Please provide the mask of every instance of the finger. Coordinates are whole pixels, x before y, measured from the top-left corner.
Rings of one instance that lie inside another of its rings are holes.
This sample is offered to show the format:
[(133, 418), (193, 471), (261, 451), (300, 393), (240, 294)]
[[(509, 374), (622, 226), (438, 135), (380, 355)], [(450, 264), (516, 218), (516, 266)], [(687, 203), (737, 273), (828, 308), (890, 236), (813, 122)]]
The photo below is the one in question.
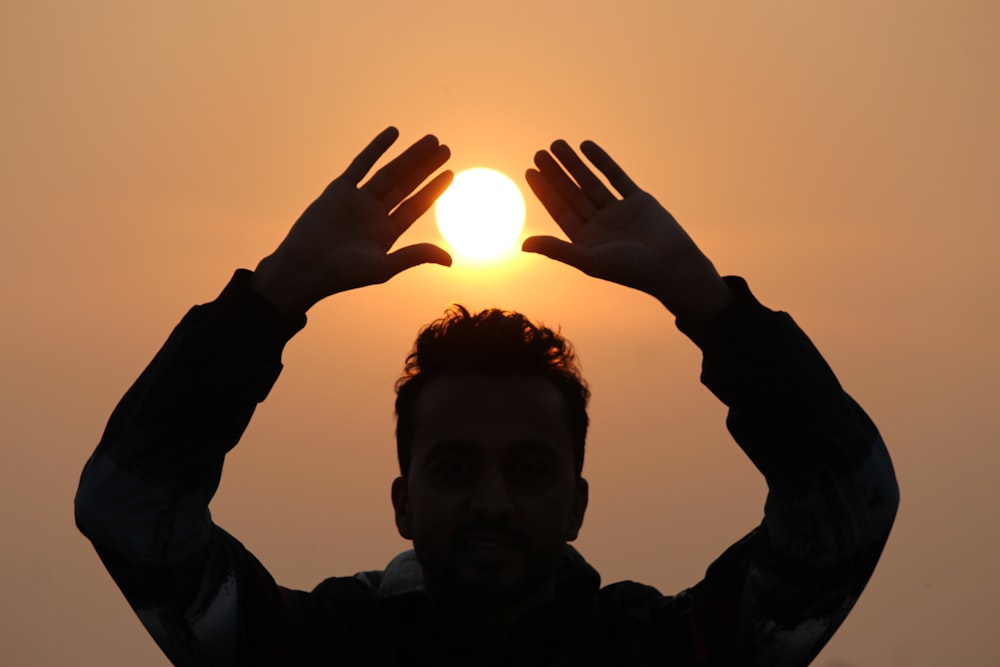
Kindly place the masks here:
[(559, 227), (572, 239), (584, 220), (552, 183), (551, 179), (541, 172), (530, 169), (525, 172), (525, 177), (530, 189)]
[(387, 269), (386, 280), (408, 269), (421, 264), (432, 263), (444, 266), (451, 266), (452, 258), (445, 250), (431, 243), (420, 243), (401, 248), (386, 255)]
[[(398, 156), (375, 173), (363, 187), (365, 191), (386, 204), (390, 209), (398, 204), (409, 191), (400, 196), (396, 192), (403, 181), (412, 181), (420, 171), (424, 174), (410, 188), (414, 187), (433, 171), (425, 169), (425, 163), (437, 155), (441, 146), (436, 137), (427, 135), (415, 142)], [(394, 202), (388, 200), (390, 193), (396, 198)], [(445, 146), (444, 160), (450, 154)]]
[(437, 199), (450, 185), (454, 177), (453, 171), (446, 171), (439, 174), (430, 182), (414, 195), (402, 203), (390, 216), (399, 235), (407, 229), (434, 204)]
[(357, 185), (371, 169), (378, 160), (398, 138), (400, 132), (394, 127), (390, 126), (375, 137), (349, 165), (341, 177)]
[(556, 156), (563, 166), (576, 181), (579, 185), (580, 190), (595, 207), (601, 208), (617, 200), (615, 196), (607, 187), (580, 158), (565, 140), (556, 140), (551, 147), (552, 153)]
[(551, 236), (530, 236), (522, 244), (522, 251), (540, 254), (578, 269), (589, 274), (592, 253), (588, 249)]
[(549, 182), (552, 186), (575, 211), (582, 220), (587, 219), (597, 211), (594, 205), (582, 191), (579, 186), (566, 172), (563, 168), (548, 151), (538, 151), (535, 155), (535, 163), (538, 170)]
[(602, 148), (592, 141), (586, 141), (581, 144), (581, 149), (585, 156), (601, 171), (616, 190), (624, 197), (642, 191), (624, 171)]
[(450, 149), (443, 145), (438, 145), (434, 151), (425, 157), (421, 163), (413, 165), (412, 169), (405, 173), (401, 173), (388, 192), (381, 197), (383, 204), (390, 210), (398, 205), (412, 193), (425, 180), (438, 169), (447, 162), (450, 156)]

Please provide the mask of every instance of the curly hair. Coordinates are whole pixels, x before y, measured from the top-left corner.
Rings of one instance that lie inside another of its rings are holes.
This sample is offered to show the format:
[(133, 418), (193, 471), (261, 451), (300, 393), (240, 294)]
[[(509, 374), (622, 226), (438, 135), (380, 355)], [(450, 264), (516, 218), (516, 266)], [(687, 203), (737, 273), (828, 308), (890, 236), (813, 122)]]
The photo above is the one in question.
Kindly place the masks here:
[(552, 383), (566, 401), (568, 423), (573, 440), (575, 473), (579, 476), (582, 472), (585, 442), (589, 421), (586, 409), (591, 392), (583, 378), (571, 343), (557, 332), (534, 324), (522, 314), (490, 308), (474, 314), (457, 303), (446, 311), (445, 316), (424, 327), (419, 333), (412, 350), (406, 359), (403, 376), (396, 381), (397, 451), (401, 473), (408, 475), (416, 420), (415, 405), (420, 392), (429, 381), (438, 376), (471, 373), (489, 376), (526, 375), (540, 377)]

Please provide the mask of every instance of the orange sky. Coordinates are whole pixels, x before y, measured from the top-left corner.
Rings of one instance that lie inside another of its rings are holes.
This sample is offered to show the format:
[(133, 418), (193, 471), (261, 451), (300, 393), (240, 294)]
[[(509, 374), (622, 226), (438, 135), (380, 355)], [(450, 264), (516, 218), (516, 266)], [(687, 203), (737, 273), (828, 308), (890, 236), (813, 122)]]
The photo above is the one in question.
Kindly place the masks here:
[[(678, 217), (723, 272), (744, 275), (765, 304), (791, 312), (879, 425), (895, 461), (903, 498), (896, 528), (873, 580), (855, 611), (815, 664), (827, 667), (997, 664), (1000, 654), (995, 636), (1000, 524), (992, 482), (1000, 465), (997, 418), (997, 185), (1000, 172), (998, 5), (990, 1), (802, 3), (604, 2), (214, 2), (128, 3), (0, 3), (1, 218), (4, 226), (3, 464), (0, 468), (0, 519), (7, 535), (0, 562), (8, 576), (0, 618), (0, 665), (167, 665), (71, 521), (76, 479), (117, 400), (190, 304), (213, 299), (236, 267), (251, 267), (275, 246), (300, 211), (376, 131), (395, 123), (405, 143), (433, 131), (453, 148), (452, 168), (489, 165), (522, 182), (533, 152), (556, 138), (597, 140)], [(697, 381), (699, 356), (655, 301), (534, 256), (492, 271), (422, 267), (391, 283), (330, 299), (311, 311), (309, 325), (285, 351), (286, 371), (228, 464), (212, 513), (288, 585), (309, 588), (324, 577), (380, 567), (405, 545), (392, 528), (388, 489), (394, 470), (390, 390), (416, 330), (453, 302), (522, 310), (574, 339), (594, 391), (587, 471), (593, 497), (579, 547), (609, 582), (630, 577), (672, 593), (697, 581), (710, 560), (759, 521), (765, 496), (762, 481), (723, 430), (723, 409)], [(528, 200), (527, 233), (556, 231), (536, 201)], [(403, 242), (438, 239), (429, 215), (404, 236)]]

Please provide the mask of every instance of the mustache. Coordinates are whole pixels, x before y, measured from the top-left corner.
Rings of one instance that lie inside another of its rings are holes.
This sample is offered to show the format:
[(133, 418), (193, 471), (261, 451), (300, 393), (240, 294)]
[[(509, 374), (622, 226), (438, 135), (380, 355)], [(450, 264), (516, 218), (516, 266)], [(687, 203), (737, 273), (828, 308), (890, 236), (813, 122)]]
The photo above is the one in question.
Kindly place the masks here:
[(527, 534), (506, 523), (489, 521), (476, 521), (465, 525), (459, 528), (454, 535), (458, 541), (479, 535), (495, 535), (504, 537), (519, 544), (528, 542)]

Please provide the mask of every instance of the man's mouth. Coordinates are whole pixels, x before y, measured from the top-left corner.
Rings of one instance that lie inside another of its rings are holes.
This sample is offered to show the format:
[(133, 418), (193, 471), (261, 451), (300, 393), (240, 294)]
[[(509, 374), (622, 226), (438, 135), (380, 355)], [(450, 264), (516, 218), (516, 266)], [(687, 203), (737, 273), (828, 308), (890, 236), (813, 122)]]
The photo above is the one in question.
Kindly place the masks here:
[(467, 540), (466, 543), (469, 546), (477, 548), (493, 548), (503, 546), (510, 546), (505, 543), (493, 541), (481, 540), (474, 539), (472, 540)]
[(520, 551), (523, 541), (517, 535), (504, 531), (473, 530), (463, 533), (460, 538), (459, 543), (467, 553), (477, 560), (497, 562), (509, 559)]

